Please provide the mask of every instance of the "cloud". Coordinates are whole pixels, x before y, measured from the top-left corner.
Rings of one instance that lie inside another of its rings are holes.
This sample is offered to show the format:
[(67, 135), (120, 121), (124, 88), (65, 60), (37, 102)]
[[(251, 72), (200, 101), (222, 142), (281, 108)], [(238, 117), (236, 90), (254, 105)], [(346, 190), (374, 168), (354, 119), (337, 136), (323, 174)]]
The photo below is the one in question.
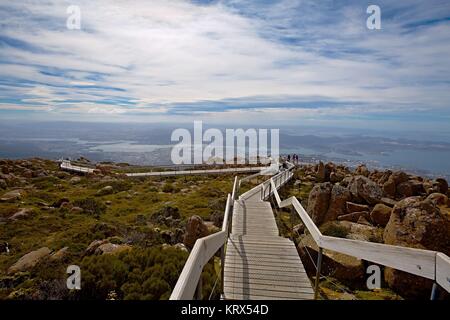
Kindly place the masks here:
[(195, 2), (176, 0), (132, 1), (78, 1), (81, 11), (81, 30), (67, 30), (66, 25), (68, 1), (49, 0), (45, 2), (26, 1), (3, 3), (0, 12), (2, 27), (0, 34), (0, 100), (2, 110), (34, 110), (62, 116), (101, 114), (105, 116), (136, 117), (174, 121), (179, 117), (244, 118), (251, 122), (255, 113), (261, 121), (297, 121), (306, 117), (327, 118), (337, 115), (350, 118), (356, 115), (413, 113), (417, 110), (449, 115), (450, 33), (450, 5), (444, 1), (410, 1), (406, 3), (379, 2), (382, 12), (382, 31), (372, 31), (365, 28), (367, 3), (359, 1), (324, 1), (288, 0), (261, 2), (234, 0)]

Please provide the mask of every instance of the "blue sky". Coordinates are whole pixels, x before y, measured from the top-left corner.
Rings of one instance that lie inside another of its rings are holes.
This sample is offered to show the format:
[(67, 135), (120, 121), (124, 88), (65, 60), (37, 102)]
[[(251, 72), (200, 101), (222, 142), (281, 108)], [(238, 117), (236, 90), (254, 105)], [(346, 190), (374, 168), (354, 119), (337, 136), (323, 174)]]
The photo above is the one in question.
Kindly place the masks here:
[[(374, 126), (393, 126), (408, 129), (449, 130), (450, 112), (450, 1), (306, 1), (302, 0), (262, 1), (225, 0), (221, 1), (144, 0), (124, 1), (24, 1), (1, 1), (0, 10), (0, 119), (173, 122), (201, 120), (214, 123), (336, 125), (361, 127)], [(366, 29), (367, 8), (371, 3), (381, 7), (382, 30)], [(66, 29), (67, 6), (77, 4), (81, 10), (81, 30)]]

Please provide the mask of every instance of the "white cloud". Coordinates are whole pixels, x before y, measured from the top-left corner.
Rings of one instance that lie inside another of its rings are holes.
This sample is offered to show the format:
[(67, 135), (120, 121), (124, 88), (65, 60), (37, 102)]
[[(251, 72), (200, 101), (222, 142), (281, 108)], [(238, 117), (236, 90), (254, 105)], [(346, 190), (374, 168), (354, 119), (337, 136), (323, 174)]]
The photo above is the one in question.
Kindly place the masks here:
[[(10, 11), (1, 15), (6, 26), (1, 32), (1, 36), (23, 41), (33, 48), (2, 46), (0, 61), (5, 62), (0, 70), (0, 77), (10, 80), (11, 84), (0, 97), (19, 97), (23, 103), (51, 106), (51, 111), (66, 112), (118, 114), (137, 113), (145, 114), (168, 113), (174, 104), (241, 99), (258, 96), (267, 98), (283, 96), (287, 97), (327, 99), (337, 102), (360, 102), (363, 106), (349, 108), (341, 107), (340, 113), (367, 113), (366, 104), (384, 106), (383, 112), (403, 110), (420, 105), (433, 110), (447, 109), (450, 98), (448, 87), (450, 67), (450, 26), (446, 24), (431, 25), (408, 33), (404, 29), (405, 21), (434, 18), (442, 13), (433, 7), (414, 2), (410, 10), (395, 4), (386, 3), (382, 9), (389, 8), (397, 11), (397, 19), (385, 19), (381, 32), (371, 32), (365, 29), (365, 8), (357, 4), (336, 8), (331, 1), (318, 4), (306, 1), (281, 1), (272, 5), (260, 6), (254, 2), (222, 1), (213, 5), (203, 6), (182, 0), (126, 1), (102, 1), (78, 1), (82, 16), (82, 30), (66, 30), (65, 25), (67, 2), (55, 1), (40, 2), (28, 1), (6, 4)], [(314, 113), (318, 116), (338, 111), (329, 109), (294, 111), (288, 108), (278, 111), (262, 109), (269, 121), (275, 113), (288, 117)], [(18, 80), (29, 81), (26, 87), (13, 87)], [(296, 40), (291, 42), (280, 39), (288, 36)], [(248, 117), (253, 116), (249, 111), (240, 111)], [(225, 116), (234, 115), (235, 110)], [(211, 117), (220, 114), (212, 112)]]

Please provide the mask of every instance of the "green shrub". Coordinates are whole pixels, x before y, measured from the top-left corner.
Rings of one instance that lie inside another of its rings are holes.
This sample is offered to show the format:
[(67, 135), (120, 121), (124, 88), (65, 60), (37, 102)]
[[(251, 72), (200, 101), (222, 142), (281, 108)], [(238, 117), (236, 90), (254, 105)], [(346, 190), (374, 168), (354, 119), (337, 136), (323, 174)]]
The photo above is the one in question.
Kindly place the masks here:
[(346, 238), (349, 233), (349, 229), (346, 227), (339, 225), (335, 223), (330, 223), (328, 224), (324, 224), (321, 229), (322, 233), (327, 236), (329, 236), (341, 238)]
[(106, 205), (102, 202), (96, 199), (87, 197), (89, 198), (80, 199), (74, 201), (74, 206), (82, 208), (86, 213), (96, 216), (100, 216), (102, 214), (106, 211)]
[(154, 248), (140, 249), (136, 248), (118, 255), (106, 255), (85, 257), (81, 263), (81, 270), (83, 270), (83, 290), (80, 291), (80, 298), (85, 299), (106, 299), (111, 291), (116, 292), (119, 299), (138, 300), (153, 300), (168, 299), (187, 258), (187, 253), (183, 251), (172, 248), (163, 249), (160, 247), (152, 247)]
[(165, 183), (162, 189), (163, 192), (168, 193), (172, 193), (175, 189), (172, 183)]

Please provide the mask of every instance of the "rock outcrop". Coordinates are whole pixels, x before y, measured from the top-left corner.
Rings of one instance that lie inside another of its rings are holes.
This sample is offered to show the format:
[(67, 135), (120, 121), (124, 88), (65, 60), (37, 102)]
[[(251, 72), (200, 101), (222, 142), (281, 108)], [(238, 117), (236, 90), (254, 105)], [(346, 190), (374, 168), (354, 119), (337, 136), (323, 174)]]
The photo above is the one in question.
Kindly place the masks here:
[(359, 200), (359, 202), (365, 201), (370, 204), (374, 204), (379, 203), (383, 195), (381, 188), (374, 182), (368, 178), (364, 176), (359, 175), (354, 177), (353, 178), (349, 185), (349, 189), (353, 196), (355, 200)]
[[(363, 262), (359, 259), (343, 254), (328, 250), (323, 250), (322, 268), (321, 273), (325, 275), (328, 275), (345, 282), (358, 282), (363, 280), (365, 272)], [(306, 270), (309, 275), (315, 275), (315, 268), (311, 259), (310, 254), (314, 262), (317, 261), (318, 249), (317, 245), (312, 238), (311, 235), (304, 236), (297, 248)]]
[(39, 262), (50, 255), (51, 251), (48, 247), (43, 247), (39, 249), (28, 253), (23, 256), (7, 270), (8, 274), (12, 274), (18, 272), (26, 271), (31, 269), (32, 268)]
[(307, 212), (311, 217), (315, 224), (319, 225), (324, 222), (324, 218), (328, 210), (329, 206), (332, 188), (332, 184), (328, 182), (324, 183), (316, 184), (311, 191), (309, 195), (308, 201)]
[(385, 205), (381, 203), (379, 203), (374, 207), (370, 214), (371, 221), (372, 221), (377, 225), (384, 227), (386, 226), (389, 220), (391, 214), (392, 208)]
[(192, 215), (188, 220), (186, 226), (186, 230), (184, 236), (183, 242), (186, 246), (187, 247), (191, 249), (194, 245), (197, 239), (204, 237), (208, 235), (208, 229), (204, 222), (203, 222), (202, 218), (196, 215)]
[[(443, 214), (431, 199), (423, 200), (419, 197), (409, 197), (397, 203), (393, 209), (388, 223), (384, 232), (384, 242), (387, 244), (431, 250), (440, 251), (450, 256), (450, 224), (449, 217)], [(426, 297), (430, 292), (432, 281), (397, 270), (385, 268), (385, 279), (389, 286), (401, 295), (408, 298)]]
[(329, 202), (329, 206), (327, 211), (323, 219), (322, 218), (322, 223), (328, 221), (336, 220), (338, 217), (346, 214), (346, 206), (347, 202), (351, 200), (352, 196), (350, 192), (347, 188), (343, 187), (336, 183), (332, 188), (331, 192), (331, 196)]
[(115, 244), (107, 242), (97, 247), (96, 251), (95, 249), (95, 254), (99, 255), (104, 254), (117, 254), (124, 251), (131, 250), (132, 247), (128, 245), (124, 244)]

